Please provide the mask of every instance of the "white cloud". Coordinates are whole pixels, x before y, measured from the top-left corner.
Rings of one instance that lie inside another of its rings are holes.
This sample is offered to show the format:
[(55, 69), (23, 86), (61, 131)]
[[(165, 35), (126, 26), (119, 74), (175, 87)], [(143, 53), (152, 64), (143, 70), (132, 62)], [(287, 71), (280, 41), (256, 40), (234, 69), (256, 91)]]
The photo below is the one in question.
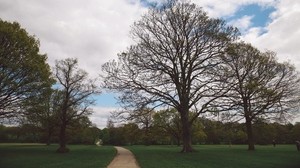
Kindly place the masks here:
[(253, 16), (246, 16), (248, 15), (243, 16), (243, 17), (232, 21), (227, 24), (238, 28), (241, 32), (246, 32), (244, 31), (248, 30), (252, 23), (251, 21), (253, 18)]
[[(130, 27), (134, 21), (139, 19), (146, 9), (140, 4), (139, 0), (110, 0), (106, 1), (94, 0), (83, 1), (81, 0), (53, 0), (49, 1), (35, 0), (0, 0), (0, 15), (1, 19), (11, 21), (17, 21), (31, 34), (33, 34), (41, 40), (41, 53), (47, 53), (50, 65), (53, 66), (55, 59), (61, 59), (69, 57), (78, 57), (81, 68), (89, 72), (93, 76), (100, 74), (101, 64), (115, 58), (118, 53), (126, 49), (132, 42), (129, 36)], [(224, 1), (218, 0), (190, 0), (203, 7), (210, 17), (228, 17), (233, 15), (243, 6), (256, 3), (262, 6), (274, 6), (276, 10), (271, 16), (272, 20), (266, 27), (251, 27), (251, 16), (245, 16), (233, 24), (245, 30), (243, 37), (246, 41), (250, 42), (260, 49), (269, 49), (278, 53), (280, 60), (289, 60), (297, 66), (300, 71), (300, 47), (297, 46), (300, 42), (300, 1), (296, 0), (228, 0)], [(114, 108), (95, 107), (95, 112), (90, 119), (100, 127), (105, 126), (109, 111), (114, 110)], [(160, 0), (150, 0), (160, 2)]]
[(294, 64), (300, 72), (300, 49), (299, 45), (300, 41), (300, 1), (289, 0), (285, 0), (280, 2), (275, 6), (277, 11), (272, 14), (273, 19), (270, 24), (266, 27), (262, 29), (267, 32), (263, 34), (260, 33), (262, 28), (261, 29), (257, 28), (251, 29), (248, 33), (244, 35), (243, 39), (251, 43), (255, 46), (262, 50), (267, 50), (265, 49), (271, 50), (277, 52), (278, 57), (280, 61), (289, 61)]
[(275, 5), (276, 1), (277, 0), (242, 0), (236, 1), (238, 0), (228, 0), (224, 1), (218, 0), (190, 0), (193, 2), (198, 5), (203, 7), (206, 12), (212, 17), (224, 17), (234, 15), (235, 12), (242, 6), (248, 5), (251, 4), (258, 4), (261, 6), (271, 6)]
[(131, 42), (128, 33), (133, 22), (139, 18), (145, 9), (141, 7), (138, 2), (130, 3), (124, 0), (113, 0), (105, 1), (91, 0), (87, 1), (75, 0), (54, 0), (50, 1), (28, 0), (2, 0), (0, 3), (1, 9), (0, 13), (2, 19), (6, 20), (19, 22), (30, 34), (34, 34), (40, 39), (41, 45), (41, 52), (48, 54), (49, 63), (53, 65), (55, 59), (61, 59), (69, 57), (78, 57), (81, 67), (89, 72), (93, 76), (99, 74), (101, 64), (113, 58), (116, 58), (117, 54), (126, 48)]
[[(111, 0), (107, 1), (91, 0), (87, 1), (77, 0), (53, 0), (49, 1), (31, 0), (0, 0), (0, 13), (1, 19), (9, 21), (16, 21), (31, 34), (39, 38), (41, 44), (40, 48), (42, 53), (47, 53), (48, 57), (48, 61), (51, 66), (54, 66), (54, 60), (72, 57), (78, 58), (80, 67), (85, 70), (92, 76), (98, 76), (101, 71), (101, 65), (109, 60), (116, 58), (118, 53), (126, 49), (132, 42), (129, 36), (130, 27), (134, 21), (139, 19), (146, 9), (136, 0)], [(117, 107), (106, 108), (108, 107), (93, 107), (95, 112), (90, 116), (91, 121), (101, 128), (105, 127), (107, 119), (112, 111)]]
[(103, 107), (95, 106), (90, 108), (94, 109), (92, 110), (94, 111), (92, 115), (89, 117), (93, 124), (96, 124), (98, 128), (102, 128), (101, 129), (106, 127), (107, 121), (110, 117), (112, 112), (114, 112), (120, 109), (117, 107)]

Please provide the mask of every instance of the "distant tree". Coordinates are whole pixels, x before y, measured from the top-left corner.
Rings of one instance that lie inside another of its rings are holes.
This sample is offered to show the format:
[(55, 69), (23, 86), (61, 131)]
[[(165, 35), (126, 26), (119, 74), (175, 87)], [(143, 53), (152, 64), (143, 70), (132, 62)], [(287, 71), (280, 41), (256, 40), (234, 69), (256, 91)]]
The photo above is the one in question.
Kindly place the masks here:
[(296, 122), (292, 129), (291, 130), (291, 135), (292, 143), (295, 143), (295, 141), (299, 141), (300, 139), (300, 122)]
[(125, 138), (127, 143), (131, 145), (137, 144), (138, 140), (139, 142), (140, 131), (138, 125), (134, 123), (128, 123), (123, 126), (123, 130)]
[(93, 125), (89, 118), (87, 116), (83, 116), (73, 121), (69, 124), (69, 127), (66, 132), (68, 142), (78, 144), (95, 144), (95, 142), (100, 136), (100, 129)]
[[(194, 4), (176, 1), (169, 1), (166, 5), (150, 9), (149, 12), (133, 25), (131, 33), (137, 44), (130, 46), (128, 51), (119, 54), (118, 61), (114, 60), (103, 65), (102, 69), (106, 73), (105, 78), (105, 87), (112, 90), (123, 93), (120, 97), (120, 102), (127, 108), (139, 109), (151, 106), (155, 107), (163, 104), (169, 106), (173, 107), (179, 112), (182, 125), (182, 131), (183, 145), (182, 152), (192, 152), (191, 128), (193, 121), (197, 118), (200, 113), (204, 113), (210, 110), (209, 104), (220, 96), (225, 89), (220, 89), (219, 79), (215, 78), (213, 73), (217, 73), (216, 69), (219, 62), (219, 56), (223, 53), (225, 48), (231, 40), (236, 38), (237, 29), (227, 26), (223, 20), (209, 18), (205, 12)], [(190, 112), (191, 108), (194, 112), (192, 117)]]
[(294, 140), (292, 140), (290, 132), (291, 130), (290, 131), (290, 126), (294, 127), (293, 126), (291, 123), (286, 124), (282, 124), (278, 123), (274, 122), (276, 123), (272, 123), (273, 126), (276, 132), (276, 135), (274, 139), (275, 139), (277, 143), (285, 144), (290, 143), (294, 143)]
[(104, 145), (105, 145), (109, 144), (110, 140), (109, 128), (105, 128), (101, 130), (100, 133), (100, 138), (102, 141)]
[(53, 83), (53, 79), (50, 78), (51, 74), (50, 67), (46, 62), (47, 56), (39, 53), (39, 41), (35, 37), (30, 35), (16, 22), (12, 23), (4, 21), (0, 19), (0, 118), (6, 118), (18, 116), (21, 109), (22, 101), (39, 96), (44, 89), (50, 88)]
[(197, 121), (196, 119), (194, 123), (193, 121), (192, 130), (192, 140), (193, 144), (197, 144), (204, 143), (206, 141), (207, 137), (206, 133), (204, 131), (204, 126), (201, 122), (201, 121), (197, 119)]
[(164, 110), (161, 110), (155, 113), (154, 118), (154, 125), (162, 129), (165, 133), (170, 135), (175, 139), (178, 146), (181, 144), (182, 136), (182, 128), (180, 120), (180, 116), (176, 109), (168, 109)]
[(255, 143), (262, 145), (264, 145), (271, 144), (273, 141), (274, 139), (276, 142), (276, 131), (272, 124), (269, 123), (263, 119), (257, 118), (259, 119), (254, 120), (253, 123), (253, 129), (254, 139)]
[(34, 125), (40, 129), (43, 133), (46, 133), (46, 144), (50, 146), (51, 140), (51, 138), (60, 121), (59, 120), (58, 116), (59, 112), (59, 105), (62, 100), (61, 101), (62, 95), (61, 97), (62, 92), (58, 90), (52, 89), (48, 88), (50, 89), (45, 90), (41, 95), (35, 97), (24, 102), (24, 109), (25, 118), (26, 122)]
[(248, 150), (255, 150), (254, 142), (255, 138), (254, 138), (252, 125), (255, 119), (260, 118), (278, 120), (283, 120), (297, 112), (300, 93), (299, 92), (300, 79), (298, 73), (292, 65), (288, 63), (278, 63), (274, 52), (262, 52), (248, 44), (242, 42), (240, 43), (235, 43), (228, 47), (227, 53), (223, 55), (224, 62), (227, 64), (223, 71), (226, 76), (223, 81), (227, 87), (231, 89), (227, 94), (225, 98), (220, 99), (220, 104), (223, 104), (222, 108), (230, 109), (234, 116), (238, 116), (244, 118), (248, 137)]
[(68, 152), (69, 150), (66, 146), (67, 141), (66, 140), (66, 128), (72, 121), (77, 119), (81, 117), (84, 117), (88, 115), (92, 112), (89, 106), (93, 104), (94, 100), (90, 98), (94, 94), (99, 93), (99, 91), (95, 84), (95, 80), (89, 79), (87, 72), (78, 68), (78, 63), (77, 59), (69, 58), (63, 60), (57, 61), (54, 70), (54, 75), (57, 80), (58, 89), (60, 90), (61, 94), (59, 106), (60, 133), (59, 134), (59, 144), (60, 146), (57, 152), (62, 153)]

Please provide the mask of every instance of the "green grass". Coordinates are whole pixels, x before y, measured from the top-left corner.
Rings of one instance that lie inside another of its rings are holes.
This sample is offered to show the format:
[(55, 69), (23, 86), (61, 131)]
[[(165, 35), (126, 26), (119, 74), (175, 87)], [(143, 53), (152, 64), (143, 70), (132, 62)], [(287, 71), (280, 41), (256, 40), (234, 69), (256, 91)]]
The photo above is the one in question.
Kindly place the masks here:
[(106, 167), (114, 157), (116, 152), (114, 148), (110, 146), (101, 146), (103, 147), (80, 145), (72, 145), (68, 146), (71, 151), (65, 154), (59, 154), (55, 152), (58, 147), (57, 145), (51, 145), (49, 146), (33, 144), (0, 144), (0, 167), (3, 168), (97, 168)]
[(223, 145), (202, 145), (193, 147), (198, 151), (192, 153), (184, 154), (179, 152), (181, 148), (173, 146), (132, 146), (126, 147), (134, 153), (140, 166), (143, 168), (300, 168), (300, 152), (297, 152), (295, 145), (278, 145), (274, 148), (271, 146), (256, 146), (256, 151), (247, 151), (247, 146), (243, 145), (235, 145), (231, 147)]

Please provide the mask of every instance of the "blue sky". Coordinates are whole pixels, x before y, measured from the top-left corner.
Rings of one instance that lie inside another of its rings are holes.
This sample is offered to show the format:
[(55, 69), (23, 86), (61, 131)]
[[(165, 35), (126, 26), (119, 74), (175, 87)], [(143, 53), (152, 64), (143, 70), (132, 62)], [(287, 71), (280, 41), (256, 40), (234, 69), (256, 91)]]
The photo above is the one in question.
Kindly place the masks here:
[[(146, 12), (149, 4), (156, 3), (160, 3), (165, 0), (110, 0), (106, 1), (94, 0), (83, 1), (81, 0), (53, 0), (49, 1), (33, 0), (0, 0), (0, 19), (19, 22), (29, 33), (36, 36), (40, 41), (40, 51), (48, 55), (48, 63), (53, 67), (55, 60), (71, 57), (78, 57), (79, 66), (86, 71), (93, 77), (97, 77), (101, 72), (101, 65), (110, 60), (117, 58), (117, 54), (123, 51), (134, 42), (129, 36), (130, 26)], [(242, 33), (241, 39), (251, 43), (255, 46), (262, 50), (271, 50), (277, 53), (279, 61), (289, 61), (293, 63), (298, 70), (300, 70), (300, 30), (300, 1), (296, 0), (198, 0), (189, 0), (202, 8), (207, 12), (210, 17), (215, 17), (224, 18), (230, 24), (238, 27)], [(96, 124), (101, 128), (105, 126), (111, 111), (116, 110), (118, 106), (114, 98), (114, 94), (105, 92), (101, 95), (97, 96), (97, 103), (93, 108), (95, 112), (90, 118)]]
[(246, 16), (251, 16), (251, 23), (250, 27), (263, 27), (267, 26), (267, 24), (271, 22), (271, 18), (270, 17), (271, 13), (275, 11), (275, 8), (272, 6), (265, 7), (258, 4), (251, 4), (249, 5), (241, 6), (236, 12), (234, 15), (228, 17), (224, 17), (225, 20), (227, 20), (227, 22), (233, 21)]

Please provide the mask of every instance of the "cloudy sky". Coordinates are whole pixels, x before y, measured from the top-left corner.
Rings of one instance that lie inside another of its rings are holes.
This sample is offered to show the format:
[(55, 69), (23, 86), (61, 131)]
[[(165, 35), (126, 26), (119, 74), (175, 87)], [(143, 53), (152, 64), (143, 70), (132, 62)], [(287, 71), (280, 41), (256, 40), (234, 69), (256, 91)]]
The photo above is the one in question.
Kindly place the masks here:
[[(53, 66), (55, 60), (71, 57), (76, 57), (79, 61), (80, 67), (85, 70), (92, 76), (96, 76), (101, 73), (101, 65), (104, 63), (117, 57), (117, 53), (125, 50), (132, 42), (129, 36), (130, 26), (137, 20), (147, 11), (147, 6), (152, 3), (160, 3), (164, 0), (0, 0), (0, 19), (8, 21), (16, 21), (32, 35), (35, 35), (40, 41), (40, 45), (41, 53), (46, 53), (48, 56), (48, 63)], [(271, 50), (277, 52), (279, 61), (291, 61), (300, 72), (300, 0), (295, 0), (190, 0), (200, 6), (207, 12), (210, 17), (219, 17), (225, 19), (229, 25), (233, 25), (239, 28), (242, 34), (242, 39), (253, 44), (253, 45), (262, 50)], [(97, 104), (94, 108), (95, 113), (91, 116), (91, 120), (101, 128), (105, 127), (109, 112), (117, 109), (116, 101), (111, 93), (104, 93), (97, 98)]]

